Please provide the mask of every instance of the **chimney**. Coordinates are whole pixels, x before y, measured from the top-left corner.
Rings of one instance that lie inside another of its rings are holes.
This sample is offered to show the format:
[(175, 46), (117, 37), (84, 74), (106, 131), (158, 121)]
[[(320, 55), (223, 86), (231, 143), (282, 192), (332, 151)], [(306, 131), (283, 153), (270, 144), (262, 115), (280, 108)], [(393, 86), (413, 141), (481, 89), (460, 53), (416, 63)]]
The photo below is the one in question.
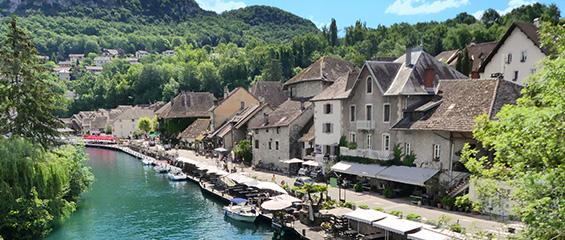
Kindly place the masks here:
[(534, 20), (533, 18), (533, 25), (537, 28), (539, 29), (540, 27), (540, 19), (539, 18), (535, 18)]
[(411, 52), (412, 52), (410, 47), (406, 47), (405, 59), (405, 63), (406, 67), (412, 67), (411, 58)]
[(224, 93), (223, 97), (224, 99), (227, 98), (228, 94), (229, 96), (229, 90), (227, 86), (224, 86), (223, 93), (224, 91), (223, 95)]
[(304, 102), (302, 99), (300, 102), (300, 111), (304, 111), (305, 107), (304, 106)]

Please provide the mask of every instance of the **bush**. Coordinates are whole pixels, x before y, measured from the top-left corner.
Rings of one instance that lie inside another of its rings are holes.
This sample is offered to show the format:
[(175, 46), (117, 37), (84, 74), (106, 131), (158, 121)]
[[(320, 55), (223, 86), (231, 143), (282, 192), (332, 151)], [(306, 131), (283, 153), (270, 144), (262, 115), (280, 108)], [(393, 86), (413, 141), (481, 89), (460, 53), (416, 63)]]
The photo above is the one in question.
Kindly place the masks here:
[(462, 211), (468, 211), (471, 209), (472, 203), (470, 199), (468, 194), (464, 194), (466, 195), (456, 197), (455, 200), (454, 205)]
[(380, 207), (376, 207), (372, 209), (376, 211), (384, 212), (384, 208)]
[(363, 192), (363, 188), (362, 184), (358, 183), (354, 185), (354, 191), (357, 192)]
[(327, 200), (322, 203), (322, 207), (320, 208), (325, 209), (330, 209), (335, 208), (337, 204), (336, 200), (330, 200), (332, 199), (328, 200)]
[(366, 204), (362, 204), (358, 206), (359, 208), (364, 209), (369, 209), (369, 206)]
[(455, 202), (455, 198), (451, 197), (446, 195), (441, 198), (441, 202), (443, 206), (447, 208), (451, 208), (453, 207)]
[(241, 140), (234, 148), (234, 155), (237, 157), (242, 158), (243, 162), (247, 165), (251, 165), (252, 157), (253, 157), (252, 152), (252, 145), (250, 140)]
[(338, 205), (341, 207), (349, 208), (351, 209), (355, 208), (355, 204), (351, 202), (343, 202)]
[(449, 230), (453, 231), (454, 232), (460, 233), (464, 233), (464, 229), (460, 224), (454, 223), (456, 224), (453, 224), (449, 226)]
[(348, 143), (347, 144), (347, 148), (349, 149), (353, 149), (351, 150), (356, 149), (357, 149), (357, 144), (354, 142), (350, 142)]
[(414, 221), (421, 221), (421, 216), (419, 214), (411, 213), (407, 215), (406, 218), (406, 219)]
[(390, 214), (395, 216), (400, 217), (404, 214), (403, 213), (402, 211), (394, 210), (389, 212)]
[(389, 186), (385, 187), (385, 188), (383, 192), (383, 195), (387, 198), (392, 198), (394, 197), (394, 193), (393, 189)]

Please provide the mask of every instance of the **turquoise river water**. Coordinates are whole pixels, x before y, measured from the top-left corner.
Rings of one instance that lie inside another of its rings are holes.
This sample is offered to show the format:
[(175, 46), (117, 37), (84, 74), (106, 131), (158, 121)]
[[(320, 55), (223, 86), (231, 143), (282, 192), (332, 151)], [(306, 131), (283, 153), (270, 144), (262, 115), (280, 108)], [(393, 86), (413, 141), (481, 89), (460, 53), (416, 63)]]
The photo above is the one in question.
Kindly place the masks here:
[(92, 148), (87, 148), (87, 152), (90, 157), (88, 164), (92, 167), (96, 180), (89, 191), (84, 194), (77, 211), (48, 237), (49, 240), (84, 239), (232, 239), (271, 239), (272, 233), (268, 225), (250, 224), (233, 221), (224, 217), (221, 203), (203, 194), (196, 183), (184, 182), (173, 183), (168, 181), (164, 175), (157, 174), (150, 167), (143, 167), (140, 161), (124, 153), (108, 150)]

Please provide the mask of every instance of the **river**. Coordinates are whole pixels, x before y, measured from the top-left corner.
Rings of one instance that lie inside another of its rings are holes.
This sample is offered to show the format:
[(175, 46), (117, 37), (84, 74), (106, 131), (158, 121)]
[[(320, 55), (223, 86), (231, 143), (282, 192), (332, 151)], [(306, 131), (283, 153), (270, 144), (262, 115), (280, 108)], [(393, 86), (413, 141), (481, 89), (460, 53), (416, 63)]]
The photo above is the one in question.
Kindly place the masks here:
[(88, 165), (91, 167), (96, 179), (89, 191), (83, 194), (77, 211), (60, 226), (53, 231), (47, 239), (51, 240), (80, 239), (232, 239), (271, 239), (272, 233), (268, 225), (248, 224), (225, 219), (223, 215), (221, 203), (203, 195), (197, 184), (190, 182), (169, 182), (164, 175), (157, 174), (149, 167), (145, 167), (136, 159), (124, 153), (104, 149), (86, 148), (89, 158)]

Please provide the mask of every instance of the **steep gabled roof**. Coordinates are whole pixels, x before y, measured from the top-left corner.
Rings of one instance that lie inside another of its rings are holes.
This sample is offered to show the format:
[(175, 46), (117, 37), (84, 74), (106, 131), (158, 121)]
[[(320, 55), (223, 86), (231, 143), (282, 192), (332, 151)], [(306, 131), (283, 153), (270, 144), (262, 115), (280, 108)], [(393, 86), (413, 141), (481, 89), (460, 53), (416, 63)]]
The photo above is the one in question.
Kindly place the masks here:
[(209, 109), (213, 106), (216, 99), (211, 93), (207, 92), (182, 92), (162, 107), (156, 112), (159, 118), (167, 119), (174, 118), (209, 117)]
[(436, 130), (460, 132), (472, 132), (475, 122), (475, 118), (482, 114), (487, 114), (492, 120), (504, 104), (514, 104), (520, 95), (521, 87), (514, 83), (505, 80), (491, 79), (484, 79), (482, 80), (441, 80), (438, 89), (438, 95), (428, 102), (421, 105), (410, 108), (404, 118), (392, 127), (396, 130)]
[(265, 81), (261, 80), (257, 81), (253, 85), (250, 90), (251, 94), (253, 95), (261, 101), (267, 103), (272, 107), (277, 107), (288, 99), (288, 94), (283, 88), (283, 83), (276, 81)]
[(343, 75), (338, 78), (333, 84), (329, 86), (325, 89), (319, 94), (309, 100), (312, 101), (318, 101), (340, 99), (344, 99), (348, 97), (351, 91), (351, 88), (348, 89), (347, 86), (348, 82), (352, 82), (359, 74), (359, 70), (355, 69)]
[(430, 92), (430, 89), (426, 89), (423, 82), (424, 74), (427, 69), (434, 69), (434, 88), (437, 86), (439, 79), (464, 79), (469, 78), (448, 65), (437, 60), (432, 56), (425, 52), (420, 50), (420, 51), (411, 51), (411, 66), (406, 66), (405, 60), (406, 54), (398, 58), (394, 63), (403, 63), (390, 87), (386, 90), (384, 95), (427, 95), (434, 94), (434, 92)]
[(249, 122), (248, 127), (249, 129), (253, 129), (275, 127), (288, 126), (296, 119), (307, 111), (311, 111), (311, 102), (302, 102), (289, 99), (282, 104), (273, 111), (267, 115), (267, 120), (266, 124), (263, 118), (256, 118)]
[(486, 58), (492, 51), (498, 43), (498, 42), (494, 41), (492, 42), (476, 43), (472, 43), (467, 46), (467, 52), (469, 57), (472, 61), (472, 71), (478, 71), (478, 70)]
[(215, 137), (224, 137), (228, 133), (234, 129), (238, 129), (246, 123), (256, 114), (269, 105), (264, 104), (259, 104), (261, 105), (256, 105), (248, 107), (240, 111), (235, 114), (219, 128), (211, 134), (206, 137), (210, 138)]
[(244, 88), (242, 87), (238, 87), (229, 92), (227, 96), (226, 96), (218, 103), (212, 106), (209, 110), (210, 111), (212, 111), (223, 104), (226, 103), (227, 100), (237, 92), (239, 91), (243, 91), (248, 94), (252, 97), (259, 101), (259, 100), (256, 96), (252, 94)]
[(336, 57), (328, 56), (324, 56), (319, 59), (286, 82), (284, 83), (284, 87), (295, 84), (302, 82), (313, 81), (319, 81), (334, 82), (338, 77), (351, 70), (355, 68), (354, 64)]
[(538, 47), (543, 53), (547, 55), (546, 49), (542, 48), (540, 42), (539, 38), (538, 29), (535, 25), (531, 23), (519, 22), (514, 22), (509, 28), (487, 57), (485, 59), (479, 68), (479, 72), (484, 72), (485, 68), (495, 55), (515, 29), (518, 29), (526, 35), (526, 37), (532, 41), (534, 45)]
[(454, 50), (448, 50), (441, 52), (435, 56), (435, 60), (436, 59), (451, 66), (454, 66), (458, 57), (460, 50), (456, 49)]

